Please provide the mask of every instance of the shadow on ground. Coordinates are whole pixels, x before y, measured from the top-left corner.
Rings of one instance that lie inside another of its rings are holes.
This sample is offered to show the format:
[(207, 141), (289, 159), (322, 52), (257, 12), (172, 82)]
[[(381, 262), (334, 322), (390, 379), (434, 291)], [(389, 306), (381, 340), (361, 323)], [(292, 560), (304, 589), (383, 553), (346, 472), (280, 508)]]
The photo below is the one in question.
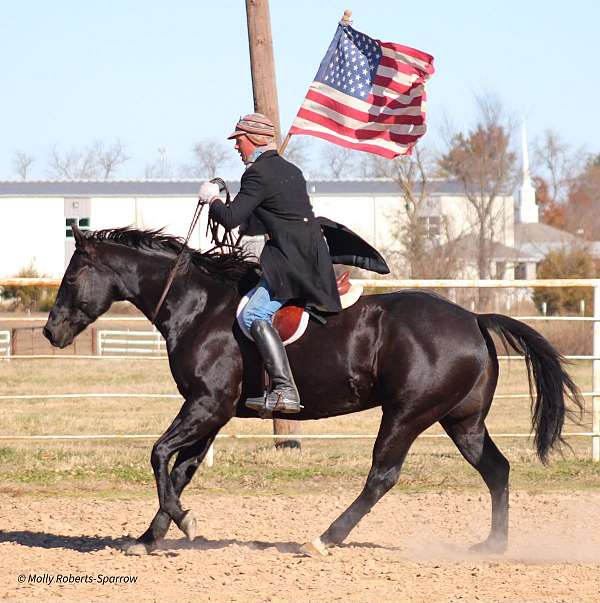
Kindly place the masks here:
[[(135, 542), (131, 537), (124, 536), (117, 538), (97, 536), (70, 536), (23, 530), (24, 531), (6, 531), (0, 532), (0, 543), (13, 543), (32, 548), (51, 549), (66, 549), (84, 553), (88, 553), (110, 548), (121, 551), (129, 545)], [(229, 539), (210, 540), (202, 537), (198, 537), (192, 542), (182, 539), (165, 539), (153, 554), (167, 554), (185, 550), (197, 550), (201, 551), (222, 549), (232, 546), (238, 546), (259, 551), (275, 548), (279, 553), (290, 554), (301, 554), (301, 543), (280, 541), (269, 541)], [(389, 547), (367, 542), (352, 542), (340, 546), (344, 548), (348, 547), (357, 548), (395, 550), (401, 550), (397, 547)]]

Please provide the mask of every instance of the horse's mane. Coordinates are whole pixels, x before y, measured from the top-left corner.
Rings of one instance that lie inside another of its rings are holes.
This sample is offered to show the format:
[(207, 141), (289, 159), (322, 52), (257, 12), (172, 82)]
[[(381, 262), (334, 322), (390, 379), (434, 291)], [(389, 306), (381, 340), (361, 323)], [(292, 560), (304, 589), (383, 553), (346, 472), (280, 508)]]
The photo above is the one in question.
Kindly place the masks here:
[[(228, 254), (212, 250), (208, 252), (200, 252), (186, 246), (183, 252), (185, 261), (182, 268), (187, 264), (192, 265), (204, 272), (219, 279), (236, 283), (258, 267), (253, 255), (241, 247), (231, 247)], [(162, 228), (141, 230), (129, 226), (124, 227), (85, 232), (86, 239), (94, 241), (108, 241), (131, 248), (162, 253), (174, 258), (184, 246), (184, 242), (182, 238), (164, 233)]]

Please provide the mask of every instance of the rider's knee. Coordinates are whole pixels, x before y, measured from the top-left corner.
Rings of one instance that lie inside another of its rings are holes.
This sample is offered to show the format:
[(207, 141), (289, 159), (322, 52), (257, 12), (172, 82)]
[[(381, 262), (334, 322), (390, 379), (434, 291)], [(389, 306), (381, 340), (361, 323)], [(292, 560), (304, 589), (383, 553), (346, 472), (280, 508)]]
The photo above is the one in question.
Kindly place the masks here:
[(245, 307), (242, 311), (241, 316), (241, 321), (244, 326), (249, 331), (250, 331), (252, 324), (258, 317), (256, 313), (250, 308)]

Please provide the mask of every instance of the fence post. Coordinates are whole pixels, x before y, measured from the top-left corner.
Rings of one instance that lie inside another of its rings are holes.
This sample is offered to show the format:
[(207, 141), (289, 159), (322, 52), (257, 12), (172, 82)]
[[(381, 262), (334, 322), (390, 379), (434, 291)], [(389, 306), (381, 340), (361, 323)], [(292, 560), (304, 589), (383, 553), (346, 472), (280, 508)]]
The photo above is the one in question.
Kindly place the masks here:
[(205, 457), (204, 461), (205, 465), (209, 468), (213, 467), (214, 463), (214, 441), (210, 446)]
[(592, 438), (592, 460), (595, 462), (600, 462), (600, 360), (598, 359), (600, 356), (600, 285), (595, 285), (593, 293), (594, 298), (593, 303), (594, 311), (593, 334), (593, 354), (594, 358), (592, 362), (593, 368), (592, 391), (593, 391), (592, 402), (592, 431), (594, 435)]

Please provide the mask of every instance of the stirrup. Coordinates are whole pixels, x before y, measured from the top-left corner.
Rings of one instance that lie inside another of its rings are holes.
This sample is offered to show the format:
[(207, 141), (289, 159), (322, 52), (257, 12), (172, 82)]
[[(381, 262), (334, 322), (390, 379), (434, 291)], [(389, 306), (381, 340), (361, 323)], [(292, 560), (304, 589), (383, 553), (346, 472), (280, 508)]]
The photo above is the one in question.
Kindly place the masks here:
[(266, 391), (261, 397), (257, 397), (247, 398), (245, 401), (245, 406), (250, 409), (260, 412), (266, 409)]
[(294, 400), (287, 397), (286, 396), (284, 391), (273, 390), (266, 396), (265, 405), (266, 410), (273, 412), (280, 412), (286, 414), (291, 414), (300, 412), (304, 407), (301, 405), (299, 400)]

